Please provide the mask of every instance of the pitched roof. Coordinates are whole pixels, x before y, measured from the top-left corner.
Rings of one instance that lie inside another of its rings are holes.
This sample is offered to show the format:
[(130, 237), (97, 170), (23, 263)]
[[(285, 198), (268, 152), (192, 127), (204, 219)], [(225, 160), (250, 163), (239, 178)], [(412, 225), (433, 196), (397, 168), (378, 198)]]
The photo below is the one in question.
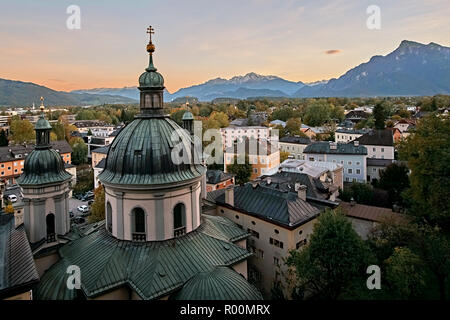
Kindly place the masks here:
[[(26, 158), (35, 148), (35, 144), (28, 144), (26, 145), (20, 145), (8, 146), (0, 147), (0, 162), (15, 161)], [(72, 149), (65, 139), (58, 141), (51, 141), (50, 143), (53, 149), (58, 151), (60, 154), (67, 153), (71, 153)]]
[(259, 185), (270, 188), (278, 190), (285, 192), (289, 191), (291, 192), (295, 192), (295, 184), (298, 183), (307, 187), (306, 193), (308, 197), (316, 198), (320, 199), (328, 197), (328, 188), (318, 179), (314, 178), (309, 175), (303, 173), (285, 172), (280, 172), (270, 176), (263, 176), (258, 179)]
[(376, 129), (371, 131), (356, 139), (360, 144), (365, 145), (387, 146), (394, 146), (393, 131), (388, 129), (378, 130), (377, 131)]
[(181, 237), (170, 240), (138, 243), (118, 240), (110, 235), (105, 228), (104, 220), (86, 235), (63, 246), (59, 251), (61, 259), (46, 272), (34, 292), (36, 300), (75, 299), (75, 290), (68, 290), (66, 285), (67, 277), (66, 268), (70, 265), (76, 265), (80, 267), (81, 273), (81, 289), (87, 297), (95, 297), (125, 285), (129, 286), (143, 299), (157, 299), (172, 293), (184, 286), (186, 282), (199, 273), (209, 271), (218, 266), (231, 266), (248, 258), (253, 254), (226, 239), (246, 237), (248, 233), (234, 224), (227, 224), (224, 220), (212, 219), (204, 214), (203, 218), (207, 223), (203, 223), (199, 228)]
[[(285, 192), (271, 188), (258, 185), (254, 188), (250, 182), (242, 186), (233, 187), (234, 197), (234, 204), (233, 208), (255, 216), (289, 228), (306, 222), (315, 217), (320, 213), (320, 209), (297, 197), (297, 193), (291, 192)], [(215, 202), (219, 204), (227, 205), (225, 201), (225, 193), (215, 193), (210, 199), (215, 198)]]
[(326, 154), (352, 154), (367, 155), (367, 148), (361, 145), (355, 146), (353, 142), (349, 143), (333, 143), (337, 147), (334, 149), (331, 148), (332, 143), (325, 141), (318, 141), (320, 142), (315, 142), (309, 145), (304, 149), (303, 153)]
[(347, 119), (360, 119), (367, 118), (371, 115), (370, 114), (361, 110), (353, 110), (349, 112), (345, 115), (346, 120)]
[(226, 173), (220, 170), (207, 170), (206, 175), (207, 183), (212, 184), (216, 184), (230, 179), (234, 177), (235, 175), (236, 174)]
[[(0, 298), (26, 291), (31, 289), (32, 285), (38, 281), (39, 277), (34, 261), (31, 249), (26, 234), (25, 229), (23, 224), (15, 229), (14, 215), (10, 214), (2, 214), (0, 217)], [(19, 288), (19, 291), (14, 291)]]
[(311, 140), (308, 138), (292, 136), (286, 136), (284, 137), (279, 139), (279, 142), (291, 143), (296, 144), (300, 144), (307, 145), (311, 143)]
[(387, 208), (378, 207), (359, 204), (353, 204), (346, 202), (341, 202), (340, 206), (343, 210), (347, 216), (370, 221), (375, 222), (381, 222), (387, 220), (403, 221), (407, 218), (403, 215), (398, 213), (393, 212), (391, 209)]
[(107, 145), (107, 146), (97, 148), (91, 151), (93, 153), (108, 154), (108, 153), (110, 146), (111, 145)]
[(95, 167), (95, 168), (99, 168), (104, 169), (106, 164), (106, 158), (103, 158)]

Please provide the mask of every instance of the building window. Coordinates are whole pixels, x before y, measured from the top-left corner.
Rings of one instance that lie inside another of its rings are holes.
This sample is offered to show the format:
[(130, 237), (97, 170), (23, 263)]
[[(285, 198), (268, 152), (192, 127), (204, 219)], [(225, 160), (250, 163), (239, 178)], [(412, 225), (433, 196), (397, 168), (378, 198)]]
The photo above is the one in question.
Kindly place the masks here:
[(314, 159), (315, 158), (311, 157), (310, 156), (309, 161), (314, 161)]
[(373, 149), (373, 152), (377, 151), (376, 150), (375, 146)]
[(269, 241), (270, 244), (276, 247), (278, 247), (282, 249), (283, 249), (283, 244), (284, 246), (283, 242), (273, 238), (270, 238)]
[(360, 169), (356, 169), (356, 174), (361, 174), (361, 170)]
[(46, 223), (47, 239), (46, 237), (47, 243), (50, 243), (56, 241), (55, 226), (55, 217), (53, 213), (51, 213), (46, 216)]
[(352, 169), (350, 167), (348, 170), (348, 174), (352, 174)]
[(274, 265), (279, 266), (280, 264), (279, 259), (276, 257), (274, 257), (273, 260)]
[(256, 224), (255, 221), (251, 221), (252, 225), (255, 225)]
[(381, 148), (381, 152), (384, 152), (384, 148)]
[(376, 168), (372, 168), (374, 169), (371, 171), (376, 172)]
[(185, 206), (183, 203), (179, 203), (175, 206), (173, 214), (174, 224), (174, 237), (178, 237), (184, 235), (186, 232), (186, 221)]
[(112, 208), (110, 203), (108, 200), (107, 204), (106, 217), (107, 226), (107, 230), (111, 233), (112, 233)]
[(239, 219), (239, 215), (235, 215), (235, 218), (238, 219)]
[(257, 258), (262, 259), (264, 258), (264, 251), (259, 249), (256, 249), (255, 254)]
[(297, 250), (301, 247), (307, 244), (307, 239), (303, 239), (305, 240), (302, 240), (298, 242), (297, 241), (296, 248)]
[(142, 242), (146, 241), (146, 237), (145, 214), (144, 210), (141, 208), (134, 208), (132, 212), (132, 216), (134, 220), (133, 227), (134, 229), (132, 235), (132, 240), (138, 242)]
[(360, 162), (355, 162), (357, 163), (355, 164), (359, 166), (360, 164)]
[(350, 161), (348, 161), (348, 165), (352, 165), (352, 162)]
[(1, 168), (4, 168), (4, 164), (1, 164)]
[(279, 231), (276, 229), (274, 229), (275, 234), (279, 234)]
[(14, 172), (17, 173), (18, 171), (18, 169), (15, 169)]

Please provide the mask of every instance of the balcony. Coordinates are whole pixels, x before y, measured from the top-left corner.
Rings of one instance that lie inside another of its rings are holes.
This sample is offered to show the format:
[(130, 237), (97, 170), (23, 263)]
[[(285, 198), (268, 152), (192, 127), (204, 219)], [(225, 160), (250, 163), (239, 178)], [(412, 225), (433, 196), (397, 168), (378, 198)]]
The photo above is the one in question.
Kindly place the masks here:
[(135, 242), (145, 242), (146, 240), (146, 233), (145, 233), (136, 232), (132, 234), (132, 240)]
[(186, 235), (186, 227), (182, 227), (174, 229), (174, 237), (179, 237), (184, 235), (185, 233)]
[(54, 233), (49, 233), (48, 235), (47, 233), (46, 241), (47, 243), (51, 243), (56, 241), (56, 234)]

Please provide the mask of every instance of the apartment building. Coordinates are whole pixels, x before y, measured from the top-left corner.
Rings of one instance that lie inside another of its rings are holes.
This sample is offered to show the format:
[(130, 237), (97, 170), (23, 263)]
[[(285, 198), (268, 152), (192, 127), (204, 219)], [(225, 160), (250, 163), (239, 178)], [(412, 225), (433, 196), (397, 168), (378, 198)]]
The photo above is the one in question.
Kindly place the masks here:
[(394, 142), (393, 131), (388, 129), (384, 129), (382, 130), (372, 130), (360, 137), (355, 140), (359, 142), (359, 144), (366, 147), (368, 154), (368, 158), (387, 159), (394, 160)]
[(270, 138), (271, 128), (262, 126), (230, 126), (225, 128), (221, 128), (222, 141), (224, 148), (227, 148), (233, 146), (234, 142), (243, 140), (244, 139), (269, 140)]
[(227, 173), (224, 172), (219, 170), (207, 170), (206, 175), (206, 192), (208, 192), (216, 190), (225, 188), (231, 185), (234, 185), (235, 181), (235, 174)]
[(360, 129), (362, 130), (342, 129), (337, 129), (335, 132), (335, 142), (347, 143), (352, 141), (360, 137), (366, 133), (368, 132), (368, 130)]
[(348, 143), (339, 143), (323, 141), (312, 143), (305, 148), (304, 152), (308, 161), (330, 162), (343, 165), (344, 171), (344, 182), (366, 182), (366, 171), (367, 147), (360, 145), (358, 140)]
[(306, 147), (312, 142), (309, 138), (305, 138), (296, 136), (286, 136), (284, 137), (279, 139), (279, 141), (280, 151), (287, 152), (291, 155), (294, 159), (305, 160), (305, 156), (303, 152)]
[(240, 143), (236, 143), (226, 149), (224, 153), (224, 164), (225, 172), (227, 172), (227, 166), (233, 163), (239, 156), (248, 155), (250, 164), (252, 165), (252, 174), (250, 178), (252, 180), (262, 175), (275, 173), (278, 169), (280, 162), (280, 154), (278, 145), (265, 140), (246, 139)]
[(225, 189), (208, 192), (206, 202), (216, 206), (216, 215), (226, 217), (251, 234), (247, 247), (255, 255), (248, 260), (248, 278), (263, 294), (266, 299), (271, 299), (271, 289), (276, 285), (281, 287), (286, 297), (290, 296), (292, 290), (285, 278), (287, 269), (282, 260), (289, 255), (289, 250), (299, 250), (307, 244), (317, 218), (326, 206), (332, 208), (338, 206), (335, 202), (324, 200), (310, 200), (307, 196), (308, 191), (306, 186), (297, 183), (292, 191), (281, 190), (253, 182), (240, 186), (232, 186)]

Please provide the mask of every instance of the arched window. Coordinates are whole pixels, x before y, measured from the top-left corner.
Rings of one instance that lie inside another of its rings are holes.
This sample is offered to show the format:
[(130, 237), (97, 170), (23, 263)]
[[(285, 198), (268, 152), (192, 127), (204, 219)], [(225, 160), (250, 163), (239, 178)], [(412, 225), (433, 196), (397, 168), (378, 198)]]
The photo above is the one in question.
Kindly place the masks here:
[(184, 235), (186, 232), (186, 220), (185, 205), (182, 203), (178, 203), (174, 208), (173, 216), (174, 228), (174, 237), (178, 237)]
[(133, 230), (132, 237), (133, 241), (146, 241), (146, 222), (145, 213), (143, 209), (141, 208), (134, 208), (132, 212), (133, 222)]
[(107, 205), (107, 209), (106, 207), (107, 214), (106, 219), (107, 225), (107, 229), (111, 234), (112, 232), (112, 209), (111, 205), (108, 200)]
[(153, 107), (160, 107), (160, 100), (159, 95), (155, 94), (154, 96), (153, 94)]
[(47, 242), (50, 243), (56, 241), (55, 230), (55, 217), (53, 213), (51, 213), (46, 216), (46, 224), (47, 238)]

